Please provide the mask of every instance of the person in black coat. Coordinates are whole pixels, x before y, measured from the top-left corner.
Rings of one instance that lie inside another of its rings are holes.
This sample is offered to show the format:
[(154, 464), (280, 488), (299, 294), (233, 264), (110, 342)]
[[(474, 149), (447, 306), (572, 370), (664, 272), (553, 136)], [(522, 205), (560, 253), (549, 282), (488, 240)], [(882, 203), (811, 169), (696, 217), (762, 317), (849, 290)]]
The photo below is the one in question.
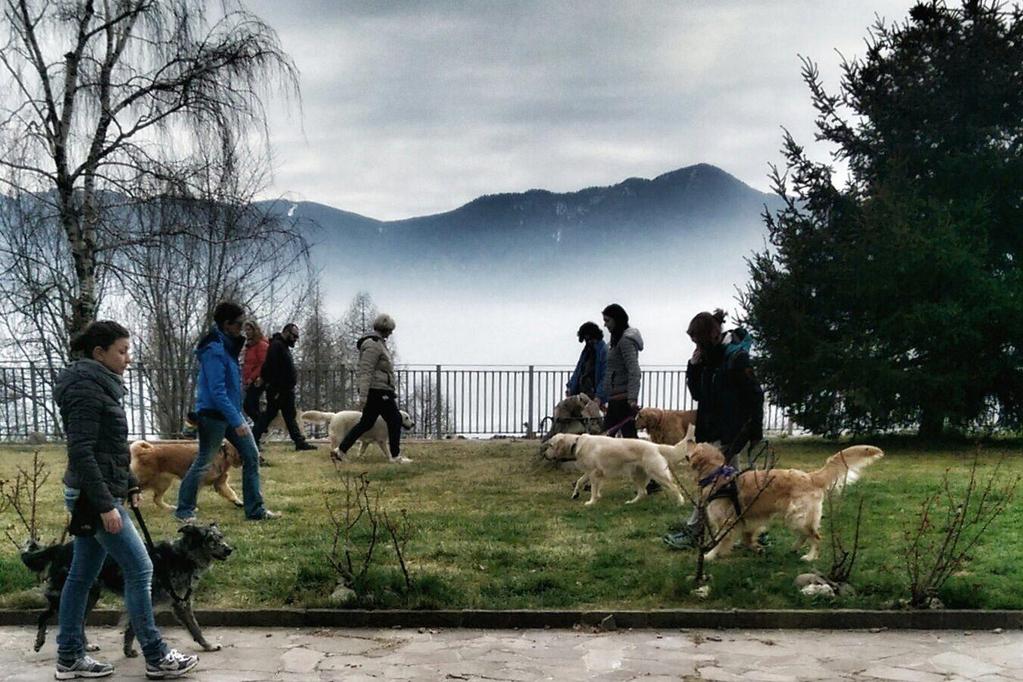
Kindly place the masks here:
[(295, 390), (297, 383), (297, 374), (291, 350), (299, 338), (299, 331), (296, 324), (288, 323), (281, 332), (273, 335), (260, 375), (266, 389), (267, 407), (258, 420), (252, 433), (258, 444), (279, 411), (282, 415), (296, 450), (316, 450), (315, 446), (307, 442), (304, 434), (297, 422), (297, 412), (295, 396)]
[(54, 383), (54, 398), (59, 409), (67, 441), (68, 463), (63, 479), (65, 507), (73, 514), (70, 526), (75, 537), (72, 562), (61, 595), (58, 620), (56, 679), (96, 678), (112, 675), (114, 666), (94, 660), (85, 653), (84, 620), (87, 610), (89, 593), (108, 555), (120, 566), (124, 577), (124, 600), (130, 623), (145, 656), (147, 677), (181, 677), (198, 664), (198, 657), (181, 654), (167, 646), (155, 624), (151, 596), (153, 564), (125, 508), (125, 503), (137, 508), (139, 500), (137, 481), (131, 472), (127, 417), (122, 404), (126, 391), (122, 376), (130, 362), (128, 329), (113, 321), (95, 321), (71, 342), (71, 352), (79, 359), (61, 372)]
[[(749, 356), (750, 338), (744, 329), (736, 329), (723, 333), (723, 324), (727, 315), (718, 308), (714, 313), (700, 312), (691, 321), (686, 333), (697, 346), (687, 366), (687, 386), (692, 396), (697, 402), (696, 441), (714, 444), (720, 448), (730, 466), (738, 466), (740, 453), (748, 446), (755, 444), (762, 439), (764, 393), (754, 373)], [(698, 511), (694, 510), (681, 531), (663, 536), (663, 540), (670, 548), (685, 549), (694, 546), (700, 532)]]

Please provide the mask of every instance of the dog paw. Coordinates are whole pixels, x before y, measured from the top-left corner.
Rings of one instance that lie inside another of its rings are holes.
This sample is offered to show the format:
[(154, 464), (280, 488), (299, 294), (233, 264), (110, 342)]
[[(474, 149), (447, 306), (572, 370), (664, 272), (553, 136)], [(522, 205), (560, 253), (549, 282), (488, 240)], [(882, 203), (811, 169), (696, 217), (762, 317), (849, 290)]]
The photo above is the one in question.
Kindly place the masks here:
[(819, 557), (809, 554), (801, 556), (801, 560), (805, 562), (811, 562), (815, 561)]
[(233, 504), (238, 508), (242, 508), (244, 507), (244, 503), (240, 501), (234, 501)]
[(593, 499), (586, 501), (584, 504), (584, 506), (592, 506), (595, 502), (595, 500), (591, 500)]
[(133, 658), (138, 657), (139, 654), (138, 651), (133, 648), (123, 650), (124, 655), (129, 658)]
[(219, 644), (215, 645), (211, 645), (207, 644), (203, 646), (204, 651), (210, 652), (214, 652), (222, 650), (222, 645)]
[(92, 643), (88, 643), (85, 647), (85, 652), (95, 652), (100, 651), (101, 647), (97, 644)]

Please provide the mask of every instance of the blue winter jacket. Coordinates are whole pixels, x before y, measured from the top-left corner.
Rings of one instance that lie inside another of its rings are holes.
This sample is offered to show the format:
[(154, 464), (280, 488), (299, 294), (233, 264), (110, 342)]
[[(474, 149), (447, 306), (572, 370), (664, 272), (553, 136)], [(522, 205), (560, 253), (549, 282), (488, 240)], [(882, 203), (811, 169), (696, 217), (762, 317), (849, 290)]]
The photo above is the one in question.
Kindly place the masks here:
[(241, 371), (237, 355), (232, 356), (228, 349), (237, 346), (215, 325), (210, 333), (201, 341), (195, 352), (199, 365), (199, 371), (196, 387), (196, 411), (211, 410), (218, 411), (233, 429), (245, 423), (241, 410), (242, 402)]
[[(607, 359), (607, 344), (601, 339), (596, 342), (595, 347), (596, 354), (595, 365), (595, 376), (596, 398), (602, 402), (607, 402), (607, 397), (604, 385), (604, 377), (606, 369)], [(576, 366), (566, 386), (568, 392), (573, 395), (579, 392), (579, 387), (586, 349), (584, 349), (580, 356)]]

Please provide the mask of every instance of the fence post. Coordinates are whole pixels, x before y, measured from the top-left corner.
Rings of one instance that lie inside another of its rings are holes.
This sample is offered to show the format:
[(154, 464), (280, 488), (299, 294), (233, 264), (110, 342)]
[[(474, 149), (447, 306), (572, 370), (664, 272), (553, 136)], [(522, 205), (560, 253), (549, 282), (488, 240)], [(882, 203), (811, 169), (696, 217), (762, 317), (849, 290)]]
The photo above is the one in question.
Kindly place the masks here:
[(147, 408), (144, 396), (144, 387), (145, 383), (144, 372), (144, 365), (140, 364), (133, 368), (138, 377), (137, 382), (137, 391), (135, 401), (138, 406), (140, 423), (140, 435), (142, 440), (146, 440), (147, 436), (146, 421), (146, 412)]
[(441, 399), (442, 395), (441, 382), (442, 367), (439, 363), (436, 367), (435, 404), (435, 415), (436, 419), (435, 434), (438, 440), (442, 438), (442, 408)]
[(528, 407), (527, 422), (527, 437), (532, 435), (534, 432), (534, 365), (529, 365), (528, 372), (528, 396), (527, 403)]
[(38, 407), (41, 402), (37, 393), (36, 368), (35, 363), (30, 363), (31, 391), (32, 398), (31, 399), (33, 410), (33, 432), (39, 432), (38, 413)]

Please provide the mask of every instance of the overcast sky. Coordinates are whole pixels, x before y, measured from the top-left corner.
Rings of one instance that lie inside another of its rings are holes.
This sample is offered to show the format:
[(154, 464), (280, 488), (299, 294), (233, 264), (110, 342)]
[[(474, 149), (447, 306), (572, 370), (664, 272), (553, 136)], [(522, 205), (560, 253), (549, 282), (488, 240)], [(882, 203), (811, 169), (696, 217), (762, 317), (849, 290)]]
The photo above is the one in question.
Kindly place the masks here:
[[(271, 107), (271, 134), (277, 170), (269, 195), (319, 202), (384, 220), (448, 211), (482, 194), (542, 188), (560, 192), (611, 184), (633, 176), (648, 177), (698, 162), (714, 163), (754, 187), (767, 191), (768, 163), (778, 163), (782, 125), (813, 148), (813, 111), (800, 76), (799, 54), (814, 58), (831, 88), (838, 84), (840, 56), (862, 56), (867, 29), (877, 15), (902, 21), (912, 0), (785, 0), (637, 2), (616, 1), (366, 2), (251, 0), (246, 6), (273, 25), (301, 73), (302, 106)], [(819, 144), (814, 156), (826, 158)]]

